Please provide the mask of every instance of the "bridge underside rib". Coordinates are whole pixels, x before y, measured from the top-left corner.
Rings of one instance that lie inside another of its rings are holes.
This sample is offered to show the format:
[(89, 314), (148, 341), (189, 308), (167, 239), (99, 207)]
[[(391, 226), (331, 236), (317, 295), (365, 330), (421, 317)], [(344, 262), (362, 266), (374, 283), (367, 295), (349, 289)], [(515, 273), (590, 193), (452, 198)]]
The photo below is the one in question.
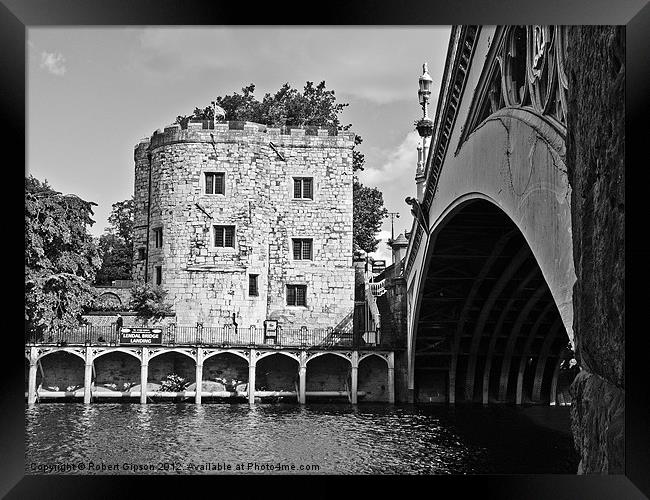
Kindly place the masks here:
[(558, 386), (560, 363), (568, 338), (555, 303), (537, 262), (523, 236), (509, 218), (498, 208), (487, 201), (475, 200), (468, 203), (448, 221), (436, 236), (428, 272), (423, 288), (414, 354), (415, 396), (418, 402), (530, 402), (549, 402), (555, 400), (555, 394), (565, 388)]

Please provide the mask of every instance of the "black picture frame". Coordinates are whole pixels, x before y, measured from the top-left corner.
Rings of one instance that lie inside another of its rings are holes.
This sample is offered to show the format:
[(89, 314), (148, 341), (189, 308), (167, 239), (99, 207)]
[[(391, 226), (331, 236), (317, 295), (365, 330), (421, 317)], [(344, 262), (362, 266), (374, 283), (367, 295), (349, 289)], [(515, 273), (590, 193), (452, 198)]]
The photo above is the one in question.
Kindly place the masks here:
[[(11, 300), (20, 300), (20, 293), (13, 293), (5, 301), (3, 393), (0, 423), (0, 493), (8, 498), (113, 498), (137, 496), (138, 489), (149, 497), (163, 492), (162, 498), (170, 498), (174, 489), (190, 495), (205, 487), (219, 497), (225, 482), (233, 494), (249, 497), (273, 494), (325, 497), (379, 494), (391, 487), (399, 496), (422, 495), (439, 498), (560, 499), (640, 499), (650, 495), (650, 443), (647, 413), (649, 399), (644, 316), (650, 252), (644, 244), (647, 208), (640, 190), (647, 185), (648, 163), (644, 148), (648, 140), (648, 106), (650, 82), (650, 7), (645, 0), (507, 0), (471, 0), (415, 2), (337, 1), (310, 3), (267, 2), (258, 6), (190, 0), (0, 0), (0, 73), (3, 125), (3, 153), (15, 153), (14, 161), (5, 161), (5, 175), (22, 174), (16, 165), (26, 162), (25, 141), (26, 28), (39, 26), (108, 25), (249, 25), (266, 24), (333, 25), (522, 24), (626, 24), (626, 441), (625, 475), (595, 476), (552, 475), (534, 476), (439, 476), (429, 477), (373, 476), (354, 478), (354, 493), (348, 477), (268, 477), (226, 478), (214, 476), (169, 477), (151, 476), (24, 476), (24, 411), (23, 372), (18, 365), (22, 338), (13, 326), (20, 306), (12, 307)], [(10, 211), (5, 225), (16, 231), (15, 239), (6, 238), (7, 267), (20, 268), (16, 241), (20, 241), (21, 220)], [(5, 197), (6, 208), (12, 196), (20, 197), (19, 189)], [(4, 283), (8, 290), (12, 281)]]

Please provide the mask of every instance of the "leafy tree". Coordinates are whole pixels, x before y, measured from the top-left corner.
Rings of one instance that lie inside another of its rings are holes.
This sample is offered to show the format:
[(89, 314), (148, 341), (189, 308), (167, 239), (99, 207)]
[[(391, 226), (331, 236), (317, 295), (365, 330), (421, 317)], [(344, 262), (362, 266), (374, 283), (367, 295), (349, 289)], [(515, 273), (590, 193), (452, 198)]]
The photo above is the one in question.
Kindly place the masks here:
[[(231, 95), (217, 97), (214, 102), (226, 112), (227, 119), (237, 121), (250, 121), (275, 127), (290, 126), (311, 126), (328, 127), (340, 130), (350, 130), (351, 124), (341, 125), (339, 115), (349, 104), (336, 102), (335, 91), (326, 89), (326, 85), (323, 80), (316, 86), (311, 82), (307, 81), (301, 93), (286, 82), (275, 94), (266, 93), (261, 102), (254, 97), (255, 85), (251, 84), (242, 88), (242, 95), (236, 92)], [(212, 106), (201, 108), (196, 107), (192, 115), (178, 115), (175, 121), (185, 128), (190, 120), (214, 120), (214, 110)], [(354, 171), (363, 170), (365, 159), (363, 154), (354, 149), (353, 154), (353, 161)], [(355, 134), (355, 147), (362, 143), (361, 136)]]
[[(235, 93), (221, 97), (217, 97), (214, 102), (226, 111), (226, 119), (250, 121), (276, 127), (285, 126), (311, 126), (330, 127), (340, 130), (349, 130), (352, 124), (342, 125), (338, 116), (349, 104), (337, 103), (334, 90), (327, 90), (324, 80), (314, 87), (313, 82), (306, 81), (302, 93), (286, 83), (274, 94), (266, 93), (261, 102), (254, 97), (255, 85), (251, 84), (243, 88), (241, 94)], [(369, 252), (376, 250), (379, 241), (375, 239), (375, 234), (381, 227), (381, 223), (387, 212), (383, 205), (383, 198), (379, 189), (365, 187), (355, 178), (353, 195), (354, 247)], [(211, 105), (203, 108), (196, 107), (192, 115), (178, 116), (175, 122), (186, 128), (189, 120), (213, 120), (215, 111)], [(364, 170), (365, 156), (355, 148), (363, 142), (362, 137), (355, 134), (355, 147), (353, 151), (353, 172)]]
[(85, 201), (75, 195), (64, 195), (52, 189), (46, 181), (42, 182), (30, 175), (25, 181), (25, 320), (26, 332), (42, 335), (53, 329), (78, 325), (85, 308), (91, 304), (95, 296), (91, 285), (101, 262), (96, 247), (87, 229), (94, 223), (91, 217), (95, 203)]
[(131, 295), (130, 308), (137, 312), (138, 317), (145, 319), (159, 319), (167, 314), (172, 312), (172, 305), (165, 302), (167, 292), (160, 287), (149, 283), (139, 282), (131, 289)]
[(96, 276), (96, 285), (110, 284), (114, 280), (127, 280), (132, 278), (133, 245), (134, 203), (133, 198), (127, 200), (119, 202), (113, 204), (111, 213), (108, 219), (110, 225), (99, 239), (98, 245), (102, 260), (102, 265)]
[(134, 209), (134, 200), (132, 196), (130, 199), (114, 203), (112, 206), (112, 210), (108, 220), (111, 225), (108, 231), (123, 239), (128, 247), (133, 247)]
[(355, 250), (360, 249), (368, 253), (376, 250), (379, 242), (375, 237), (376, 233), (380, 230), (383, 220), (387, 214), (387, 210), (383, 205), (383, 197), (381, 192), (376, 188), (372, 188), (365, 186), (355, 178), (353, 182), (353, 238)]
[[(341, 126), (338, 114), (349, 104), (336, 102), (335, 91), (326, 89), (324, 80), (314, 87), (314, 83), (308, 81), (301, 92), (286, 83), (274, 94), (266, 93), (261, 102), (254, 97), (255, 85), (251, 84), (242, 89), (242, 95), (236, 92), (231, 95), (217, 97), (214, 102), (224, 110), (228, 120), (240, 121), (250, 121), (276, 127), (287, 126), (310, 126), (331, 127), (347, 131), (352, 125)], [(193, 115), (178, 116), (176, 122), (184, 128), (191, 119), (200, 120), (212, 120), (214, 116), (212, 105), (204, 108), (195, 108)]]

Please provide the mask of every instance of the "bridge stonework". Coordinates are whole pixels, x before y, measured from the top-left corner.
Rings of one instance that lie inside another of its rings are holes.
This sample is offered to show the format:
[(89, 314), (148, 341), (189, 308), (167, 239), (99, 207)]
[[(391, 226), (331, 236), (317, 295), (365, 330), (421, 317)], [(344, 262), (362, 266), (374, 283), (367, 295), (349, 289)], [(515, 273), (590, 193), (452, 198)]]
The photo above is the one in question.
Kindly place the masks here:
[(580, 472), (623, 472), (624, 264), (624, 33), (621, 27), (503, 26), (453, 26), (425, 170), (425, 181), (416, 201), (409, 200), (415, 216), (406, 255), (408, 392), (410, 401), (454, 402), (572, 404), (574, 441), (582, 456)]
[[(437, 308), (437, 303), (425, 303), (422, 298), (442, 265), (435, 255), (445, 229), (456, 231), (452, 224), (460, 214), (478, 201), (504, 215), (528, 247), (554, 302), (568, 343), (573, 341), (573, 307), (572, 294), (575, 277), (572, 248), (571, 191), (567, 175), (565, 141), (565, 75), (564, 71), (565, 33), (561, 28), (459, 27), (452, 34), (452, 57), (441, 94), (426, 170), (426, 193), (420, 203), (426, 215), (426, 228), (415, 222), (406, 260), (409, 328), (408, 336), (409, 390), (415, 391), (416, 343), (424, 309)], [(523, 349), (524, 339), (514, 334), (503, 348), (499, 340), (500, 332), (493, 332), (489, 345), (480, 340), (490, 328), (492, 309), (513, 281), (501, 280), (495, 284), (480, 317), (472, 319), (471, 312), (481, 294), (478, 288), (481, 280), (489, 281), (494, 263), (503, 258), (495, 249), (477, 276), (476, 289), (468, 292), (456, 329), (447, 348), (449, 357), (447, 402), (455, 402), (460, 357), (468, 354), (467, 377), (463, 376), (465, 397), (471, 400), (476, 392), (474, 384), (482, 380), (483, 403), (488, 403), (494, 382), (501, 399), (509, 388), (519, 385), (527, 369), (519, 358), (525, 352), (540, 353), (537, 384), (552, 387), (548, 355), (560, 357), (560, 336), (544, 348), (531, 339)], [(541, 74), (525, 70), (527, 51), (541, 50)], [(512, 301), (522, 303), (525, 287), (510, 292)], [(538, 81), (542, 76), (551, 82), (541, 94)], [(473, 375), (485, 357), (484, 377)], [(514, 265), (502, 272), (516, 278), (518, 268)], [(523, 66), (511, 62), (509, 53), (523, 58)], [(492, 363), (494, 357), (503, 356), (503, 365)], [(528, 266), (526, 256), (522, 254), (519, 267)], [(536, 309), (535, 297), (530, 297), (528, 308)], [(546, 44), (537, 47), (538, 37), (546, 37)], [(525, 314), (519, 320), (525, 324), (531, 322)], [(501, 373), (499, 381), (493, 382), (494, 372)], [(507, 231), (505, 223), (501, 222), (498, 231)], [(472, 246), (473, 239), (469, 236), (465, 246)], [(510, 373), (519, 364), (519, 375)], [(537, 277), (532, 273), (529, 279), (536, 283)], [(537, 296), (544, 295), (541, 283)], [(509, 48), (521, 43), (518, 51)], [(450, 341), (441, 337), (442, 345)], [(507, 248), (507, 237), (501, 243)]]

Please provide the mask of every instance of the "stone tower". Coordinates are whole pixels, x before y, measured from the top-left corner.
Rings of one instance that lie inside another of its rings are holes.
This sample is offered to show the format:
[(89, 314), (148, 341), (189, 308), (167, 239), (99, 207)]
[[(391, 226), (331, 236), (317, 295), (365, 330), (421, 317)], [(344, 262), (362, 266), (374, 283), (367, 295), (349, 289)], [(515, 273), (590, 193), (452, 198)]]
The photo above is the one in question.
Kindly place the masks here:
[(297, 327), (341, 328), (351, 322), (354, 303), (354, 270), (352, 264), (352, 154), (354, 133), (312, 128), (278, 129), (252, 123), (251, 122), (189, 122), (187, 130), (173, 124), (141, 141), (135, 148), (135, 192), (134, 279), (161, 285), (168, 293), (168, 301), (173, 303), (178, 325), (222, 326), (236, 321), (240, 327), (263, 326), (264, 319), (277, 320), (282, 326)]

